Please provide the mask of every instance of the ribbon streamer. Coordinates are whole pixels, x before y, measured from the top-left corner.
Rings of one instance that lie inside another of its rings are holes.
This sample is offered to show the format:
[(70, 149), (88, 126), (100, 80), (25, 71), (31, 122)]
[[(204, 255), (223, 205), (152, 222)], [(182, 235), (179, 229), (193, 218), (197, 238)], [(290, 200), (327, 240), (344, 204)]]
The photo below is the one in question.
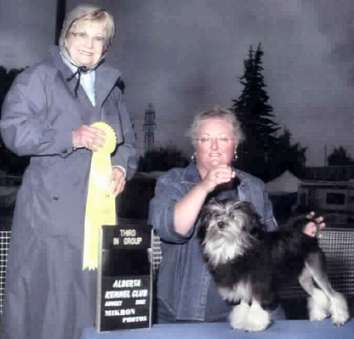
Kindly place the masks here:
[(90, 172), (88, 186), (88, 190), (86, 206), (84, 230), (83, 263), (83, 269), (93, 270), (97, 268), (98, 262), (98, 249), (100, 229), (102, 225), (116, 225), (116, 215), (115, 196), (112, 189), (112, 167), (110, 155), (116, 148), (116, 138), (114, 130), (108, 124), (100, 121), (90, 125), (105, 131), (105, 144), (97, 151), (92, 153)]

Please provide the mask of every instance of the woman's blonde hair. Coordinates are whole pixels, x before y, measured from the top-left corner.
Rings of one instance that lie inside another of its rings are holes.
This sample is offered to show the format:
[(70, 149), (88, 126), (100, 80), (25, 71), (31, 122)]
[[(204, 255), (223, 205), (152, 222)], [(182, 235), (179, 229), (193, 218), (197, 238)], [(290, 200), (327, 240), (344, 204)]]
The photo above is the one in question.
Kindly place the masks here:
[(227, 121), (232, 125), (233, 131), (233, 135), (237, 144), (244, 140), (244, 134), (241, 128), (241, 125), (235, 114), (229, 110), (221, 107), (222, 106), (214, 106), (213, 108), (205, 111), (201, 112), (195, 116), (189, 129), (187, 134), (191, 139), (194, 146), (195, 144), (199, 128), (202, 121), (207, 120), (213, 118), (223, 119)]
[(61, 50), (65, 50), (65, 40), (71, 28), (77, 21), (82, 20), (88, 20), (93, 21), (105, 23), (106, 33), (105, 46), (105, 50), (107, 50), (111, 44), (113, 38), (115, 33), (115, 26), (113, 16), (106, 10), (102, 8), (92, 5), (86, 4), (84, 5), (80, 5), (76, 7), (67, 14), (64, 21), (59, 40), (59, 46)]

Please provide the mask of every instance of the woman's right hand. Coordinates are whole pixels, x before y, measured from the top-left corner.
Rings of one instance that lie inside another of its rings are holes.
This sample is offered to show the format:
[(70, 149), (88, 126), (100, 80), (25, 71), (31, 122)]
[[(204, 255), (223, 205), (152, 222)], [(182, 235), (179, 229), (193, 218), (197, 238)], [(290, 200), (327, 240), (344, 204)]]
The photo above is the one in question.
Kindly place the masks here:
[(218, 185), (230, 182), (236, 175), (234, 170), (229, 165), (218, 165), (207, 172), (199, 183), (192, 188), (181, 200), (176, 203), (174, 214), (174, 226), (176, 232), (182, 235), (186, 235), (188, 233), (195, 223), (202, 207), (208, 194), (214, 190)]
[(200, 183), (201, 187), (208, 193), (212, 192), (218, 185), (230, 182), (234, 177), (235, 179), (236, 174), (234, 170), (231, 166), (225, 165), (218, 165), (217, 167), (210, 169)]
[(85, 148), (90, 150), (94, 152), (104, 145), (105, 141), (105, 132), (100, 129), (86, 125), (82, 125), (77, 129), (72, 131), (72, 140), (74, 148)]

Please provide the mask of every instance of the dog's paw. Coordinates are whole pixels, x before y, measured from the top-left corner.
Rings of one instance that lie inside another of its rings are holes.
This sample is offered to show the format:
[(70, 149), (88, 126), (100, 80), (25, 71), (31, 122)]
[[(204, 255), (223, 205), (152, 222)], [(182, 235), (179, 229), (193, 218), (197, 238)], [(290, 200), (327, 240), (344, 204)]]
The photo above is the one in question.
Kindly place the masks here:
[(248, 331), (262, 331), (266, 329), (271, 323), (271, 317), (270, 313), (262, 308), (259, 304), (255, 303), (253, 303), (250, 308), (249, 312), (248, 312), (246, 328), (244, 328)]
[(346, 300), (343, 295), (337, 292), (336, 292), (334, 296), (331, 300), (331, 304), (330, 308), (331, 314), (331, 318), (334, 325), (339, 326), (343, 325), (349, 318), (349, 314), (348, 307)]
[(243, 302), (242, 302), (238, 305), (234, 306), (229, 316), (230, 326), (234, 329), (246, 330), (247, 319), (248, 313), (250, 308), (248, 304)]
[(329, 310), (330, 306), (330, 304), (329, 300), (325, 294), (320, 290), (316, 288), (314, 291), (313, 295), (310, 297), (308, 301), (309, 317), (311, 321), (319, 321), (323, 320), (329, 316), (330, 314)]

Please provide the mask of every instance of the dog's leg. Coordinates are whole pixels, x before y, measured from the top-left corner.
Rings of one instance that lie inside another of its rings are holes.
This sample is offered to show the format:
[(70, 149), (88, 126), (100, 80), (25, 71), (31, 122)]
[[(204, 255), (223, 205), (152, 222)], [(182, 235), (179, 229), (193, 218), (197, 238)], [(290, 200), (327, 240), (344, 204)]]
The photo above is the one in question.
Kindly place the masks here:
[(325, 264), (324, 257), (322, 253), (312, 253), (306, 260), (306, 268), (311, 274), (316, 283), (319, 287), (321, 289), (321, 293), (325, 295), (329, 300), (329, 311), (331, 315), (332, 321), (335, 325), (339, 326), (344, 324), (349, 318), (349, 314), (348, 307), (346, 300), (342, 294), (334, 290), (331, 285), (325, 270)]
[(232, 328), (237, 329), (246, 330), (246, 329), (248, 314), (250, 307), (248, 303), (244, 301), (241, 300), (241, 301), (238, 305), (234, 306), (229, 316), (229, 320)]
[(249, 331), (262, 331), (266, 329), (271, 323), (271, 316), (270, 312), (262, 308), (261, 304), (255, 299), (253, 299), (252, 302), (251, 306), (250, 306), (247, 318), (247, 323), (245, 329)]
[(309, 317), (311, 321), (318, 321), (322, 320), (326, 318), (330, 315), (329, 309), (330, 305), (329, 298), (327, 298), (326, 294), (319, 289), (315, 287), (312, 276), (311, 271), (305, 266), (299, 277), (299, 283), (308, 294), (309, 295), (308, 302)]

